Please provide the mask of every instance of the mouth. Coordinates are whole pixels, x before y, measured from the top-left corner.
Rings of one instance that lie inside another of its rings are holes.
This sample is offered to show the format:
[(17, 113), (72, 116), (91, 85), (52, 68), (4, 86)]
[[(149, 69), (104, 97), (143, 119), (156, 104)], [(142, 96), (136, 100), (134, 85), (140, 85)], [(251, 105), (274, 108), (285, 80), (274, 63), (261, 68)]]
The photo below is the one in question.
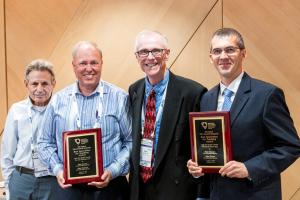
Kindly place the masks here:
[(145, 66), (149, 68), (151, 68), (157, 66), (158, 63), (145, 63)]
[(88, 79), (92, 79), (94, 76), (94, 74), (87, 74), (83, 75), (83, 76)]

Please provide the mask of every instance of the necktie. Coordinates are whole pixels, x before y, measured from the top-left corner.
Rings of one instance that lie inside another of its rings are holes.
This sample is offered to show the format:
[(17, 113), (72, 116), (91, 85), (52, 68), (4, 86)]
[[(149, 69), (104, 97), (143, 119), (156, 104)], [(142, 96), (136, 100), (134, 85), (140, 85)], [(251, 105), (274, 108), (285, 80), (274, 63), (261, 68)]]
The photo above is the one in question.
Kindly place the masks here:
[(229, 111), (232, 104), (231, 98), (233, 94), (234, 93), (230, 90), (226, 88), (225, 89), (223, 92), (224, 98), (224, 102), (222, 107), (222, 111)]
[[(152, 140), (154, 146), (154, 133), (156, 116), (156, 112), (155, 105), (156, 105), (155, 100), (155, 91), (152, 89), (146, 103), (146, 111), (145, 116), (144, 129), (143, 138)], [(154, 159), (154, 149), (152, 146), (152, 152), (151, 167), (147, 167), (141, 166), (140, 170), (140, 174), (144, 182), (146, 182), (150, 179), (152, 175), (152, 171), (153, 167), (152, 167)]]

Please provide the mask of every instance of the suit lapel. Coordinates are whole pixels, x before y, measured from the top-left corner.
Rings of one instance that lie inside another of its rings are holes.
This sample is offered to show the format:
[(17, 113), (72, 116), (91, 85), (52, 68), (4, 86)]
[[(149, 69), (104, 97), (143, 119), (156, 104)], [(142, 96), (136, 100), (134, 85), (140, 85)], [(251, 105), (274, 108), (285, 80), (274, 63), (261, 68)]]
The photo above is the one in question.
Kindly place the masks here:
[(181, 109), (181, 104), (183, 99), (181, 98), (177, 88), (176, 87), (176, 79), (175, 75), (170, 72), (170, 77), (168, 85), (166, 97), (164, 106), (162, 119), (160, 127), (158, 144), (157, 147), (156, 155), (153, 174), (155, 174), (156, 170), (160, 164), (166, 153), (172, 140), (175, 128), (176, 128), (176, 124), (180, 109)]
[(243, 108), (247, 102), (249, 98), (251, 89), (251, 78), (245, 73), (242, 79), (236, 95), (234, 100), (230, 111), (231, 121), (231, 125), (232, 125)]
[(208, 109), (204, 111), (216, 111), (217, 109), (218, 98), (219, 92), (219, 85), (218, 85), (216, 86), (215, 87), (211, 89), (211, 93), (208, 95), (210, 95), (207, 101), (206, 102), (207, 105), (205, 105), (205, 109), (206, 108)]
[(133, 130), (137, 130), (137, 131), (133, 133), (132, 138), (133, 136), (133, 148), (132, 152), (133, 162), (133, 166), (139, 168), (140, 155), (141, 137), (142, 139), (141, 130), (141, 114), (142, 110), (144, 93), (145, 89), (145, 85), (144, 82), (141, 82), (141, 83), (134, 92), (133, 94), (132, 101), (132, 107), (133, 111), (132, 111), (136, 119), (134, 122), (132, 129)]

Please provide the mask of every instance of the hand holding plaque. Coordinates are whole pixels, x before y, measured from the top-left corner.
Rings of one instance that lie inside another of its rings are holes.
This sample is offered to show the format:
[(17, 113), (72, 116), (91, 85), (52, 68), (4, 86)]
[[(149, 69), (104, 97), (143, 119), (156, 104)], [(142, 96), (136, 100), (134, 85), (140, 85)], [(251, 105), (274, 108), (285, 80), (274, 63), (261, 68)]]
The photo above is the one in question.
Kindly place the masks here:
[(95, 181), (101, 181), (101, 176), (103, 173), (102, 148), (101, 131), (100, 127), (95, 129), (93, 129), (74, 131), (67, 131), (63, 133), (63, 138), (64, 168), (64, 172), (65, 184), (73, 184), (90, 182)]
[(190, 125), (190, 133), (192, 153), (192, 158), (199, 166), (203, 168), (203, 173), (217, 173), (221, 167), (223, 167), (226, 163), (232, 159), (231, 141), (230, 130), (230, 119), (229, 112), (217, 112), (193, 112), (189, 113)]

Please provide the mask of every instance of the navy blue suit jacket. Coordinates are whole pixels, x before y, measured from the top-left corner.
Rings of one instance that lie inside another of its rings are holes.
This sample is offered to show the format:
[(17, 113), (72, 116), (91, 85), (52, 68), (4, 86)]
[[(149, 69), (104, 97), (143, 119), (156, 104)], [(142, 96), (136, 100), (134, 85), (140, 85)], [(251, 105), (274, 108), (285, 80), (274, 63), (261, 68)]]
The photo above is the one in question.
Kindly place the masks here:
[[(242, 179), (222, 177), (218, 174), (210, 175), (210, 194), (211, 200), (227, 199), (251, 199), (255, 200), (262, 199), (273, 199), (271, 200), (281, 199), (281, 192), (280, 173), (295, 161), (300, 156), (300, 142), (288, 109), (285, 100), (283, 91), (277, 87), (271, 84), (252, 78), (245, 73), (243, 77), (234, 100), (230, 111), (231, 123), (231, 139), (233, 154), (233, 160), (243, 162), (248, 170), (251, 180), (246, 178)], [(205, 94), (201, 101), (201, 111), (215, 111), (217, 108), (217, 103), (219, 91), (219, 84)]]

